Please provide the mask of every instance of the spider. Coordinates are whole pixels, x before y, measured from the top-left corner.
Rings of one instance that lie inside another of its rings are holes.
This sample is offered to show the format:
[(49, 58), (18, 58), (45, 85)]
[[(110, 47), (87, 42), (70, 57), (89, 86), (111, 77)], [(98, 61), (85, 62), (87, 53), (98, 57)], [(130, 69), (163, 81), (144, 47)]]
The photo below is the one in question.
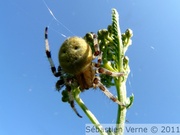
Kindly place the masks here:
[[(112, 93), (110, 93), (108, 89), (101, 83), (100, 78), (97, 74), (104, 74), (115, 77), (123, 76), (125, 74), (121, 72), (112, 72), (102, 67), (101, 68), (102, 56), (102, 52), (101, 52), (98, 44), (98, 40), (96, 35), (92, 33), (93, 38), (94, 42), (94, 53), (93, 53), (91, 48), (85, 40), (85, 39), (76, 36), (66, 39), (60, 48), (58, 56), (60, 65), (59, 64), (58, 69), (57, 71), (51, 56), (51, 54), (48, 39), (48, 27), (46, 27), (45, 30), (45, 44), (46, 54), (51, 67), (52, 72), (55, 77), (59, 77), (59, 79), (56, 84), (56, 87), (58, 91), (64, 86), (65, 86), (65, 90), (68, 94), (68, 101), (70, 105), (74, 111), (77, 115), (77, 116), (82, 117), (78, 112), (75, 107), (74, 102), (74, 98), (72, 92), (71, 86), (73, 85), (77, 87), (83, 92), (84, 90), (88, 90), (90, 88), (97, 88), (97, 87), (110, 99), (114, 102), (121, 106), (126, 106), (118, 100)], [(93, 62), (93, 61), (96, 57), (97, 61), (98, 62)]]

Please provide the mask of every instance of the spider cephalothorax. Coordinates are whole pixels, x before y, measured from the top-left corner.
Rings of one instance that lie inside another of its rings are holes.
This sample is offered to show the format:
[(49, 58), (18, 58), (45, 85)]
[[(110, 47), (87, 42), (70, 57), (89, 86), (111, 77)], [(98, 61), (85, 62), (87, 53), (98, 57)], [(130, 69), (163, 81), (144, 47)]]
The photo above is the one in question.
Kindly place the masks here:
[[(57, 71), (56, 70), (54, 63), (51, 57), (48, 40), (48, 29), (46, 26), (45, 32), (45, 36), (46, 54), (50, 63), (51, 67), (51, 69), (55, 77), (60, 77), (56, 84), (56, 87), (58, 91), (64, 86), (66, 87), (65, 91), (63, 91), (62, 95), (67, 95), (68, 98), (66, 99), (70, 104), (73, 109), (78, 116), (81, 117), (77, 111), (76, 110), (74, 104), (74, 100), (72, 92), (72, 86), (75, 87), (79, 87), (80, 90), (83, 91), (86, 89), (99, 87), (102, 92), (114, 102), (115, 102), (123, 107), (125, 105), (122, 103), (111, 93), (109, 91), (100, 81), (100, 77), (95, 74), (105, 74), (110, 76), (117, 77), (121, 76), (125, 73), (113, 72), (99, 66), (101, 66), (102, 53), (99, 48), (97, 36), (94, 34), (92, 34), (93, 38), (93, 44), (94, 44), (93, 48), (94, 52), (92, 52), (92, 50), (90, 46), (86, 41), (85, 39), (78, 37), (71, 37), (66, 40), (65, 40), (60, 49), (58, 57), (59, 57), (59, 62), (60, 64)], [(97, 58), (97, 63), (91, 61), (96, 58)]]

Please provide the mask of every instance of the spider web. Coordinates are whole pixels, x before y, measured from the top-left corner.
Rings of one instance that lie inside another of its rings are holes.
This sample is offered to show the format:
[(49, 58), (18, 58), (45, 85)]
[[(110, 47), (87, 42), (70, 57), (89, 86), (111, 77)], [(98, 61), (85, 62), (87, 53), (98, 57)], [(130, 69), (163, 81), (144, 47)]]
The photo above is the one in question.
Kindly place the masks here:
[[(58, 20), (56, 16), (55, 16), (53, 12), (45, 1), (46, 0), (42, 0), (47, 9), (52, 17), (52, 21), (50, 22), (48, 28), (50, 26), (53, 20), (55, 21), (63, 27), (69, 32), (73, 35), (75, 35), (69, 28), (60, 21)], [(54, 29), (53, 30), (55, 31), (59, 33), (60, 33), (60, 35), (64, 37), (65, 38), (66, 38), (68, 37), (64, 34), (63, 34), (58, 31)], [(52, 29), (52, 28), (51, 27), (51, 29)]]

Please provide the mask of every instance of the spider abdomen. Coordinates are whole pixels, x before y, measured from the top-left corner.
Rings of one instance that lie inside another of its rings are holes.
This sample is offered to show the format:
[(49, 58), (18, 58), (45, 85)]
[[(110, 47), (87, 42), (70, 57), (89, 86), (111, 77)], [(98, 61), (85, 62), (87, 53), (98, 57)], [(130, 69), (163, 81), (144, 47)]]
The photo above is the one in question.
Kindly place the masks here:
[(65, 40), (60, 49), (59, 54), (59, 61), (62, 68), (65, 72), (72, 74), (76, 74), (81, 73), (91, 64), (92, 60), (92, 52), (91, 48), (83, 38), (77, 37), (71, 37), (66, 40)]

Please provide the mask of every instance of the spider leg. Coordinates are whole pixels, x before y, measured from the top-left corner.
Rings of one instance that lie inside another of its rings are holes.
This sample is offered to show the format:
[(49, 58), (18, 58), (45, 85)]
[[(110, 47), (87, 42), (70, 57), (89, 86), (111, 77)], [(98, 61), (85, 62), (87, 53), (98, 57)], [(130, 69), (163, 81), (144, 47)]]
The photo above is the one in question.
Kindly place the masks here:
[(69, 102), (69, 103), (71, 107), (77, 115), (78, 117), (82, 118), (82, 117), (78, 112), (75, 107), (73, 93), (72, 95), (71, 87), (67, 85), (66, 88), (68, 92)]
[(82, 117), (77, 111), (74, 104), (74, 101), (72, 101), (71, 100), (70, 105), (74, 111), (77, 115), (78, 117), (82, 118)]
[(102, 60), (102, 53), (99, 46), (97, 36), (95, 33), (91, 33), (94, 41), (94, 49), (95, 51), (93, 55), (93, 58), (97, 58), (96, 57), (98, 58), (97, 63), (94, 63), (93, 61), (92, 65), (97, 68), (96, 73), (105, 74), (115, 77), (123, 76), (125, 74), (122, 72), (113, 72), (104, 68), (100, 67)]
[(60, 89), (65, 85), (64, 82), (65, 84), (64, 79), (60, 78), (61, 79), (57, 81), (56, 84), (56, 90), (58, 91), (62, 90)]
[(95, 51), (93, 55), (94, 60), (97, 56), (97, 63), (93, 63), (95, 67), (99, 67), (101, 65), (102, 59), (102, 52), (100, 51), (100, 47), (99, 47), (97, 35), (95, 33), (91, 33), (94, 41), (94, 49)]
[(101, 83), (100, 79), (96, 76), (94, 80), (94, 84), (92, 85), (96, 88), (97, 87), (99, 87), (102, 92), (110, 99), (114, 102), (115, 102), (119, 105), (125, 107), (125, 104), (124, 104), (117, 99), (105, 86)]
[(52, 73), (53, 73), (55, 77), (59, 77), (61, 75), (61, 71), (60, 73), (61, 70), (61, 68), (59, 65), (58, 69), (58, 73), (56, 70), (56, 68), (53, 61), (51, 57), (50, 46), (49, 48), (48, 34), (48, 27), (46, 27), (45, 30), (45, 43), (46, 55), (50, 64)]
[(100, 67), (96, 69), (96, 73), (105, 74), (110, 76), (115, 77), (123, 76), (124, 74), (124, 72), (113, 72), (107, 69)]

